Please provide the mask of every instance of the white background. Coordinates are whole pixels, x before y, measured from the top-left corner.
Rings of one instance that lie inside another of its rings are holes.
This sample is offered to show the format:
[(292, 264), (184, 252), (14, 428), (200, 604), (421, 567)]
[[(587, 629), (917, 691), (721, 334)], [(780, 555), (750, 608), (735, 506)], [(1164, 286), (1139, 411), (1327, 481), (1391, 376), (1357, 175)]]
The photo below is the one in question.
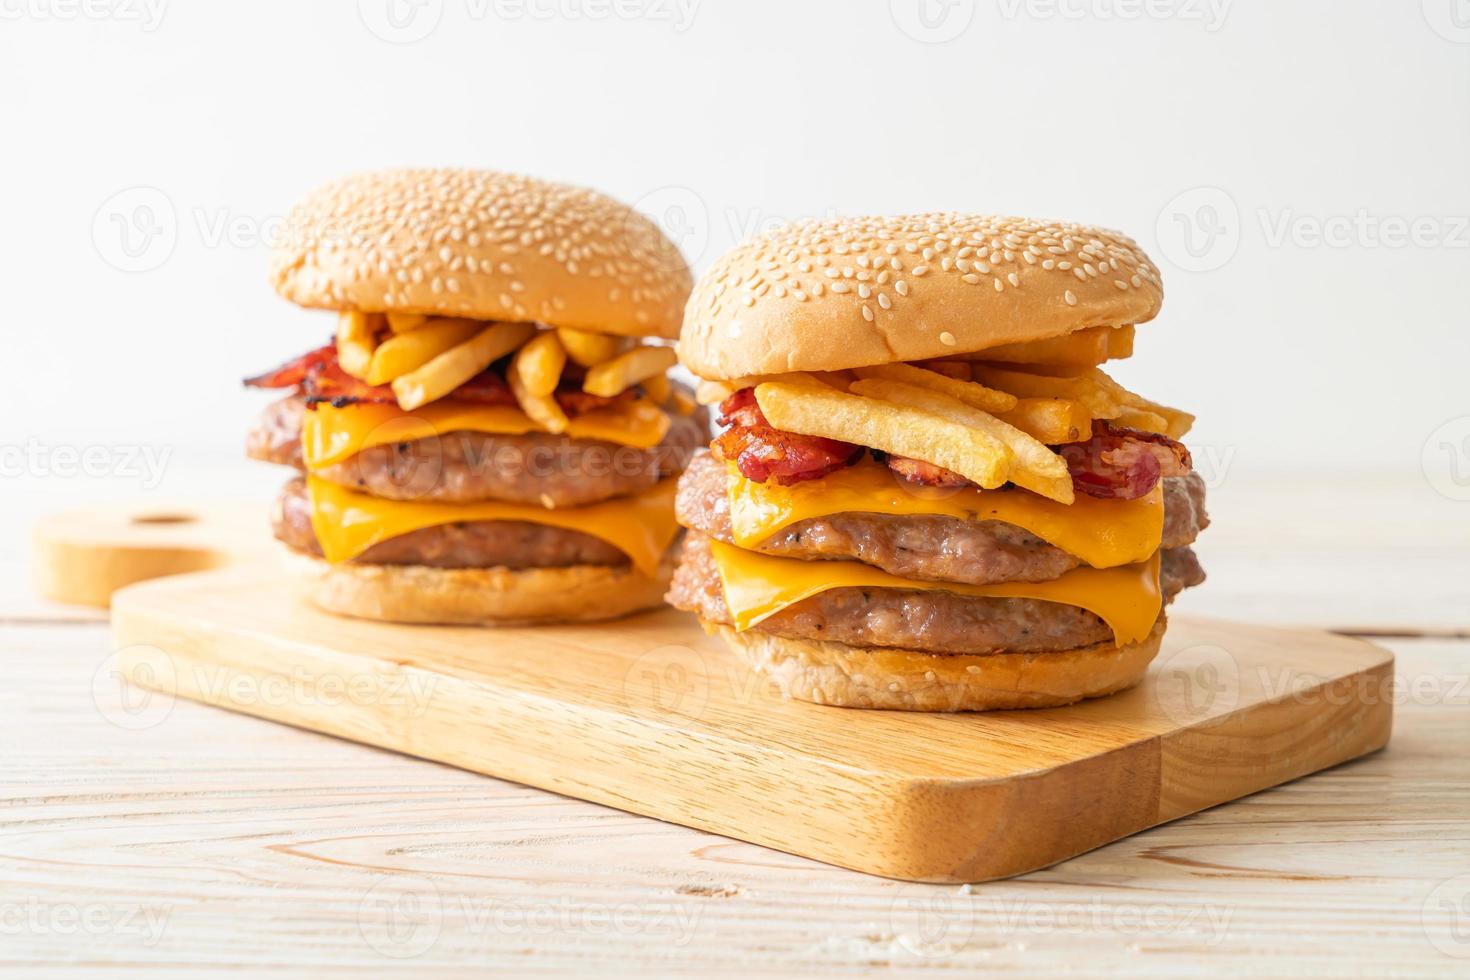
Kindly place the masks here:
[[(1200, 467), (1215, 484), (1240, 471), (1386, 471), (1420, 480), (1425, 465), (1470, 475), (1470, 227), (1470, 4), (1463, 0), (892, 0), (809, 2), (766, 0), (348, 0), (344, 1), (0, 0), (0, 130), (5, 148), (0, 189), (4, 407), (0, 429), (6, 484), (35, 490), (46, 504), (94, 493), (101, 477), (137, 491), (258, 490), (281, 476), (238, 458), (243, 433), (265, 396), (240, 390), (238, 380), (319, 343), (331, 319), (275, 298), (264, 280), (272, 224), (306, 190), (344, 172), (405, 164), (497, 167), (597, 186), (665, 220), (697, 271), (742, 235), (796, 215), (950, 209), (1057, 217), (1119, 227), (1140, 240), (1163, 268), (1167, 297), (1161, 318), (1140, 331), (1137, 357), (1115, 372), (1129, 385), (1201, 416), (1192, 441)], [(58, 476), (88, 447), (98, 479)], [(166, 461), (161, 480), (133, 452)]]

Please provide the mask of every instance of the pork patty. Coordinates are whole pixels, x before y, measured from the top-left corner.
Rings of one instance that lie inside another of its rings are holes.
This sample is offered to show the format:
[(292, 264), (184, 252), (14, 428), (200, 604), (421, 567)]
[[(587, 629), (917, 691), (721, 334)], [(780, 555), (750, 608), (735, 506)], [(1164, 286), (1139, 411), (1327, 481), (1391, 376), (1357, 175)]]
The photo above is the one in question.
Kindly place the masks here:
[[(1079, 559), (1019, 527), (994, 520), (975, 522), (939, 515), (892, 515), (869, 513), (842, 513), (796, 522), (766, 539), (753, 550), (777, 556), (806, 559), (854, 559), (902, 577), (973, 584), (1051, 580), (1082, 564)], [(693, 458), (679, 483), (675, 509), (680, 524), (733, 544), (729, 513), (726, 464), (703, 452)], [(1204, 506), (1205, 483), (1196, 473), (1164, 480), (1165, 517), (1161, 547), (1171, 549), (1189, 545), (1209, 523)]]
[[(1081, 608), (1039, 600), (964, 596), (940, 589), (920, 591), (879, 588), (846, 587), (828, 590), (783, 609), (754, 626), (754, 630), (800, 639), (832, 641), (860, 647), (894, 647), (931, 653), (979, 655), (1002, 652), (1056, 652), (1111, 641), (1112, 632), (1099, 616)], [(707, 537), (698, 531), (689, 533), (666, 600), (676, 607), (696, 614), (704, 620), (728, 624), (732, 622)], [(1161, 581), (1166, 603), (1184, 588), (1201, 583), (1205, 577), (1191, 548), (1181, 547), (1163, 551)]]
[[(626, 554), (603, 540), (581, 532), (518, 521), (470, 521), (425, 528), (383, 541), (369, 548), (353, 562), (392, 565), (422, 565), (444, 568), (480, 568), (485, 567), (534, 568), (579, 565), (617, 566), (629, 563)], [(271, 514), (275, 537), (298, 551), (321, 557), (321, 549), (311, 524), (311, 507), (304, 479), (296, 478), (284, 485)]]
[[(598, 440), (586, 440), (540, 432), (508, 436), (458, 430), (435, 438), (371, 447), (342, 462), (314, 472), (317, 477), (385, 499), (463, 503), (490, 500), (560, 507), (579, 506), (642, 491), (684, 468), (693, 452), (708, 439), (707, 412), (702, 409), (688, 416), (671, 413), (671, 426), (659, 446), (643, 450)], [(302, 418), (308, 409), (302, 396), (294, 395), (269, 405), (247, 438), (246, 451), (249, 457), (305, 470), (301, 447)]]

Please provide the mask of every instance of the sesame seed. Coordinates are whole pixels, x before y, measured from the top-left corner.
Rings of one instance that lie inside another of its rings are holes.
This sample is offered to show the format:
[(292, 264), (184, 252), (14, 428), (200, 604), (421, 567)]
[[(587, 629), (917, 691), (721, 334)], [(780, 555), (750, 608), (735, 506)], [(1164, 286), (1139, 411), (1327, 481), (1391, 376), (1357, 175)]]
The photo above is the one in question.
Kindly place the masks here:
[[(915, 294), (912, 279), (949, 279), (969, 286), (988, 281), (997, 294), (1022, 287), (1023, 267), (1028, 281), (1047, 282), (1046, 295), (1055, 295), (1059, 277), (1069, 277), (1060, 285), (1068, 306), (1093, 306), (1097, 294), (1080, 291), (1112, 281), (1115, 289), (1140, 288), (1157, 289), (1158, 271), (1132, 240), (1105, 230), (1073, 224), (1014, 218), (939, 212), (907, 216), (810, 219), (786, 225), (747, 240), (719, 259), (701, 281), (687, 308), (695, 322), (685, 328), (700, 332), (700, 321), (723, 322), (743, 308), (734, 298), (758, 305), (787, 297), (799, 302), (852, 293), (866, 322), (875, 323), (879, 312), (896, 314), (902, 324), (903, 303)], [(555, 233), (524, 215), (509, 215), (513, 240), (526, 238), (531, 249), (552, 241), (572, 259), (605, 267), (609, 276), (618, 275), (617, 265), (609, 265), (584, 241)], [(505, 241), (503, 233), (486, 228), (487, 241)], [(443, 264), (430, 273), (465, 275)], [(723, 302), (710, 304), (709, 297), (724, 295)]]
[(957, 341), (953, 334), (947, 331), (939, 333), (939, 341), (946, 346), (954, 346)]

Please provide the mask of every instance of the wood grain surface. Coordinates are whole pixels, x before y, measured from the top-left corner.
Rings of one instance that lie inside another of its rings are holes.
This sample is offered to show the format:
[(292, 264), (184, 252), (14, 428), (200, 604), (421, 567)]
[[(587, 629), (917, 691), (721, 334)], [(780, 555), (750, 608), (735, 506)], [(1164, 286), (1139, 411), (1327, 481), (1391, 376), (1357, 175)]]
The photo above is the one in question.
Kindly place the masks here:
[(1470, 956), (1470, 919), (1461, 903), (1470, 870), (1470, 787), (1463, 760), (1470, 725), (1470, 642), (1397, 640), (1396, 736), (1383, 752), (1148, 831), (1022, 878), (970, 886), (912, 884), (874, 878), (752, 845), (189, 702), (151, 697), (116, 684), (114, 651), (104, 627), (0, 628), (12, 682), (0, 690), (0, 794), (0, 963), (30, 977), (46, 964), (104, 965), (154, 976), (235, 964), (305, 976), (360, 971), (447, 975), (474, 965), (520, 972), (843, 971), (898, 967), (933, 973), (1200, 975), (1462, 976)]
[(1149, 677), (1132, 691), (1066, 708), (956, 715), (835, 709), (783, 699), (684, 614), (668, 609), (607, 624), (488, 630), (390, 625), (331, 616), (300, 600), (280, 573), (242, 567), (141, 583), (115, 594), (112, 623), (119, 670), (135, 684), (786, 850), (861, 871), (909, 880), (977, 882), (1033, 870), (1174, 817), (1239, 797), (1377, 749), (1388, 739), (1393, 705), (1381, 694), (1391, 674), (1391, 655), (1365, 642), (1312, 631), (1292, 631), (1175, 617)]
[(241, 562), (268, 561), (272, 554), (263, 503), (222, 503), (141, 500), (116, 503), (99, 503), (86, 508), (47, 514), (32, 529), (31, 573), (35, 589), (42, 597), (61, 603), (106, 608), (114, 592), (130, 584), (160, 577), (217, 568)]
[[(96, 611), (36, 599), (23, 550), (0, 553), (0, 641), (9, 683), (0, 686), (0, 975), (188, 976), (207, 971), (294, 976), (372, 975), (457, 976), (478, 972), (665, 975), (893, 971), (929, 975), (1465, 977), (1470, 964), (1470, 780), (1465, 763), (1470, 716), (1470, 505), (1440, 497), (1417, 476), (1324, 480), (1316, 472), (1252, 481), (1237, 468), (1211, 485), (1212, 527), (1199, 548), (1211, 580), (1179, 601), (1182, 612), (1400, 634), (1380, 641), (1395, 653), (1394, 738), (1384, 751), (1157, 827), (1023, 877), (969, 886), (901, 883), (179, 699), (156, 700), (117, 684), (110, 634)], [(27, 526), (1, 516), (6, 541), (25, 542)]]

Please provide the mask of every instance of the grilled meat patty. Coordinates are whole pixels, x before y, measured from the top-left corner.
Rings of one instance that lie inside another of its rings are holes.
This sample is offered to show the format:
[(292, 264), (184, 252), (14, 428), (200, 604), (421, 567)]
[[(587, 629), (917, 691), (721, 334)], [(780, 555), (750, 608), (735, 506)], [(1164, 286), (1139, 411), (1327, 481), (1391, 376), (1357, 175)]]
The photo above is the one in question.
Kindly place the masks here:
[[(1111, 641), (1112, 631), (1097, 615), (1081, 608), (1039, 600), (964, 596), (939, 589), (919, 591), (846, 587), (826, 591), (780, 610), (751, 629), (793, 638), (831, 641), (859, 647), (893, 647), (933, 653), (980, 655), (1001, 652), (1056, 652)], [(707, 535), (693, 530), (686, 537), (681, 560), (666, 598), (671, 604), (708, 621), (729, 624), (731, 619)], [(1167, 602), (1183, 588), (1201, 583), (1205, 577), (1191, 548), (1177, 547), (1162, 552), (1161, 584)]]
[[(508, 521), (470, 521), (423, 528), (376, 544), (353, 560), (362, 563), (394, 565), (421, 565), (445, 568), (478, 568), (487, 567), (532, 568), (583, 565), (617, 566), (629, 563), (626, 555), (609, 543), (585, 533), (526, 522)], [(298, 551), (320, 557), (322, 553), (311, 523), (311, 508), (304, 480), (298, 477), (287, 483), (278, 497), (272, 513), (274, 537)]]
[[(1080, 560), (1019, 527), (994, 520), (975, 522), (939, 515), (891, 515), (868, 513), (841, 513), (797, 522), (771, 536), (753, 550), (777, 556), (807, 559), (855, 559), (902, 577), (974, 584), (1051, 580), (1081, 564)], [(695, 455), (679, 484), (676, 506), (679, 523), (727, 543), (733, 543), (726, 490), (728, 475), (726, 465), (706, 452)], [(1164, 480), (1165, 518), (1161, 547), (1172, 550), (1192, 543), (1208, 522), (1204, 504), (1204, 480), (1193, 473)]]
[[(694, 451), (708, 440), (707, 414), (703, 409), (688, 416), (671, 413), (671, 426), (660, 445), (647, 450), (538, 432), (505, 436), (459, 430), (436, 438), (374, 446), (340, 463), (314, 472), (317, 477), (385, 499), (463, 503), (490, 500), (561, 507), (579, 506), (646, 490), (665, 476), (682, 471)], [(302, 418), (307, 409), (304, 398), (294, 395), (269, 405), (247, 439), (246, 453), (251, 457), (304, 470), (301, 446)]]

